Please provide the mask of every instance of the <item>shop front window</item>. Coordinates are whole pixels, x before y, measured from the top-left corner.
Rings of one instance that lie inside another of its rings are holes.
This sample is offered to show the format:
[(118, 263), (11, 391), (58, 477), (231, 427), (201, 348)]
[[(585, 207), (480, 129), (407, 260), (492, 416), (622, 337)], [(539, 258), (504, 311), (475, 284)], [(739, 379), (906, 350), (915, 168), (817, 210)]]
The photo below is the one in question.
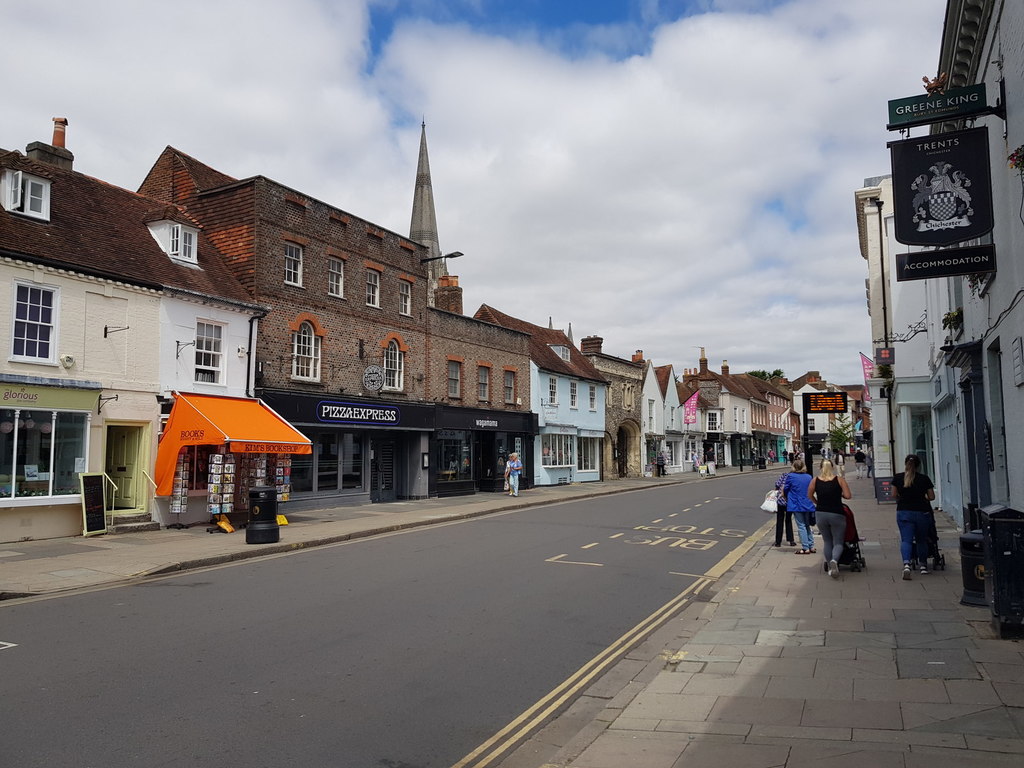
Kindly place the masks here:
[(599, 467), (599, 461), (601, 445), (601, 438), (591, 437), (581, 437), (579, 440), (579, 447), (577, 469), (581, 471), (596, 471)]
[(437, 446), (437, 454), (438, 482), (452, 482), (472, 479), (472, 466), (471, 433), (466, 430), (444, 430), (438, 433)]
[(7, 410), (0, 413), (0, 498), (74, 495), (80, 492), (78, 474), (87, 471), (87, 417), (85, 413), (20, 410)]
[(342, 467), (342, 490), (362, 490), (364, 485), (363, 474), (363, 444), (360, 437), (352, 433), (343, 433), (340, 437), (342, 445), (341, 461)]
[(292, 457), (291, 470), (292, 491), (300, 493), (336, 493), (340, 491), (363, 491), (363, 454), (361, 438), (355, 433), (322, 432), (311, 436), (314, 451), (309, 454), (298, 454)]
[(541, 436), (542, 456), (542, 465), (554, 467), (559, 466), (572, 466), (575, 462), (575, 435), (545, 434)]

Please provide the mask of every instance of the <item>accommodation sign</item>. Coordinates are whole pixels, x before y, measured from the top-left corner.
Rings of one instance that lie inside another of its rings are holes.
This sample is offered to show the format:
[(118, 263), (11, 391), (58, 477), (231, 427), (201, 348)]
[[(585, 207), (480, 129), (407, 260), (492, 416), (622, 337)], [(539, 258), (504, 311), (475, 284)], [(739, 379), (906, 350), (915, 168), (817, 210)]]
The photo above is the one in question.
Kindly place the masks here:
[(985, 84), (981, 83), (965, 87), (950, 89), (943, 93), (928, 94), (888, 101), (889, 119), (888, 130), (904, 128), (989, 112)]
[(968, 130), (924, 136), (890, 143), (893, 177), (895, 239), (903, 244), (935, 247), (950, 246), (980, 237), (992, 231), (994, 224), (989, 163), (988, 133), (984, 127)]
[(896, 280), (901, 281), (996, 272), (995, 246), (991, 244), (986, 245), (947, 249), (916, 251), (912, 253), (896, 254)]

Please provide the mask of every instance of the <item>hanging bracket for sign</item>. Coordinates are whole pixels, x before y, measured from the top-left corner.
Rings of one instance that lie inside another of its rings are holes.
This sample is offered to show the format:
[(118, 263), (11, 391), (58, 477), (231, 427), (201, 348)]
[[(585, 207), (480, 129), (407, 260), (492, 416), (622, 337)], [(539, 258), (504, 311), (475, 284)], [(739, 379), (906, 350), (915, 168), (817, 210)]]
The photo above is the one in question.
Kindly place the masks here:
[(103, 396), (98, 397), (97, 414), (101, 413), (103, 407), (106, 402), (113, 401), (117, 401), (120, 395), (116, 394), (112, 396), (103, 397)]

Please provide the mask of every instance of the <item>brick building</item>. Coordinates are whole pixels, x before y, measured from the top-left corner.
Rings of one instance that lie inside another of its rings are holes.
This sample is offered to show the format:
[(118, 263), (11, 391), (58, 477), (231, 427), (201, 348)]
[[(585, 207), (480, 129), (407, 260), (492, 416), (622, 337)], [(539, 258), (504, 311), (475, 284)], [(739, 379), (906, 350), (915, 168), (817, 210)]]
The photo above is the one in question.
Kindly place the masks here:
[[(526, 442), (536, 423), (520, 398), (529, 391), (527, 342), (521, 334), (499, 333), (461, 314), (461, 290), (456, 279), (437, 267), (436, 235), (423, 230), (434, 218), (414, 211), (413, 228), (428, 244), (400, 235), (262, 176), (236, 180), (169, 146), (159, 157), (140, 188), (141, 193), (171, 200), (201, 224), (206, 236), (217, 245), (253, 300), (271, 309), (261, 321), (256, 350), (255, 393), (314, 442), (313, 454), (292, 458), (292, 500), (361, 495), (377, 501), (501, 489), (497, 466), (512, 444)], [(451, 360), (457, 360), (474, 379), (471, 387), (450, 388)], [(419, 190), (429, 180), (423, 143), (416, 201), (433, 201)], [(436, 279), (443, 309), (434, 310), (430, 281)], [(511, 373), (513, 398), (506, 399), (506, 379)]]

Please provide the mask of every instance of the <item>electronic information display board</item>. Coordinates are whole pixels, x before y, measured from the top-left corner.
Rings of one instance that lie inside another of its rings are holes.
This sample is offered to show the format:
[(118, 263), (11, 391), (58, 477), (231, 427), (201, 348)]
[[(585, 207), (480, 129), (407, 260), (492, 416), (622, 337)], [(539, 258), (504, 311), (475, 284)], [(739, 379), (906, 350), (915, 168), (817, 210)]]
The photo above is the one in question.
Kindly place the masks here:
[(827, 413), (845, 413), (848, 409), (848, 392), (821, 392), (803, 393), (804, 414)]

